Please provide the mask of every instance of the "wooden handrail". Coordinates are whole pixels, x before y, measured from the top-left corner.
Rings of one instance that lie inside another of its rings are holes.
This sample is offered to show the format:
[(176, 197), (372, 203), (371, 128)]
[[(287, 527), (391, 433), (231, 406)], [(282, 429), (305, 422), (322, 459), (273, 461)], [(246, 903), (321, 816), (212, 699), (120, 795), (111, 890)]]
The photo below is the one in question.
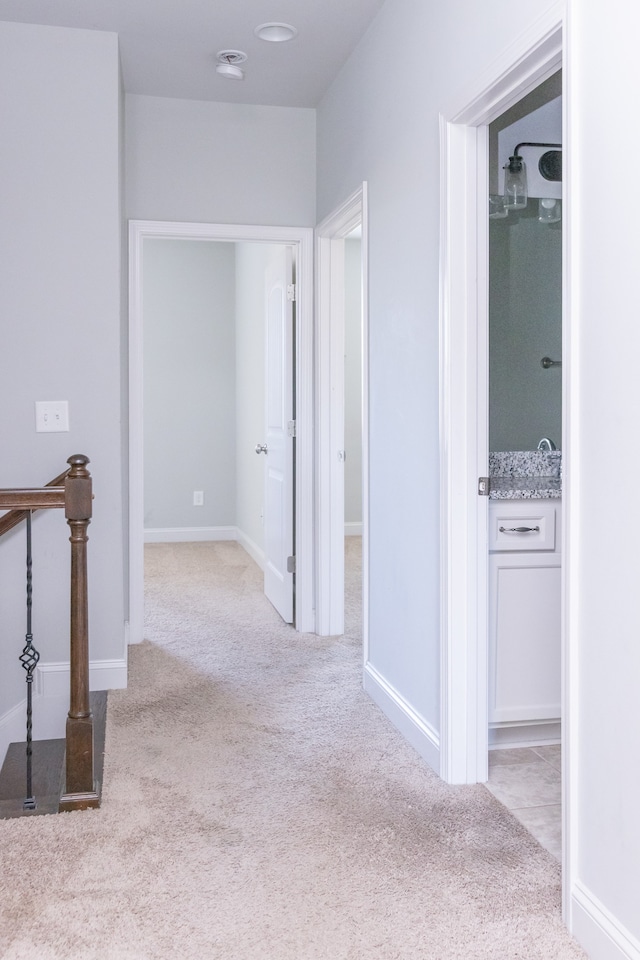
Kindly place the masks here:
[(93, 719), (89, 702), (88, 593), (87, 568), (87, 531), (92, 515), (92, 481), (87, 465), (90, 459), (82, 454), (68, 458), (69, 469), (42, 488), (0, 490), (0, 508), (11, 511), (0, 518), (0, 536), (21, 522), (31, 510), (63, 507), (71, 533), (70, 658), (70, 706), (66, 727), (66, 774), (64, 791), (59, 804), (60, 811), (83, 809), (99, 806), (100, 796), (94, 778), (93, 747)]
[[(64, 482), (69, 472), (68, 469), (48, 483), (44, 488), (30, 489), (8, 489), (0, 490), (0, 510), (10, 510), (0, 518), (0, 537), (26, 519), (27, 511), (39, 509), (64, 506)], [(57, 488), (55, 502), (42, 503), (42, 500), (47, 498), (51, 488)], [(57, 502), (57, 496), (61, 496), (61, 502)]]

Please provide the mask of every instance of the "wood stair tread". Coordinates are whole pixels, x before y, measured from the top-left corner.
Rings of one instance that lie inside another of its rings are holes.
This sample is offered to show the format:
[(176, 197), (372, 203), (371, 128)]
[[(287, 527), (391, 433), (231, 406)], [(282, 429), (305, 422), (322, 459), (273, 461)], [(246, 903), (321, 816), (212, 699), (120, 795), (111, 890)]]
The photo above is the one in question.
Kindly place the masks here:
[[(22, 806), (25, 796), (26, 772), (25, 742), (10, 743), (0, 774), (0, 819), (58, 813), (58, 806), (64, 787), (65, 757), (65, 739), (60, 739), (32, 741), (32, 784), (37, 806), (35, 811), (23, 810)], [(90, 694), (91, 709), (94, 721), (94, 776), (100, 792), (103, 776), (104, 751), (107, 705), (107, 691), (95, 691)]]

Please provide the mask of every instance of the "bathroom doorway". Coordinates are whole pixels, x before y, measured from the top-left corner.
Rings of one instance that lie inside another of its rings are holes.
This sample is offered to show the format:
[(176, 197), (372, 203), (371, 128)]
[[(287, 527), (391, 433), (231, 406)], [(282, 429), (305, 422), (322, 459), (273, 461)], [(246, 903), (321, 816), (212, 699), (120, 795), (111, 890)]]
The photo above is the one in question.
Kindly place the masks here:
[(561, 859), (561, 771), (562, 411), (562, 76), (560, 70), (489, 124), (488, 447), (488, 702), (489, 788), (557, 859)]
[(489, 436), (488, 355), (489, 125), (562, 68), (563, 11), (554, 7), (493, 64), (491, 74), (481, 76), (443, 110), (441, 121), (441, 308), (440, 312), (441, 454), (441, 664), (440, 773), (450, 783), (486, 783), (488, 770), (488, 541), (488, 497), (478, 494), (487, 492)]

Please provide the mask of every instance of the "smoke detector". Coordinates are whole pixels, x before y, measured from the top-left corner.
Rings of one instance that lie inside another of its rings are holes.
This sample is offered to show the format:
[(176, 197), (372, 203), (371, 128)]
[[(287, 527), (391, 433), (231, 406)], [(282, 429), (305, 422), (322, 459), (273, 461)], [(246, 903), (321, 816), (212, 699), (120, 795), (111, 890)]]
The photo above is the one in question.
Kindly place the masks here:
[(227, 79), (240, 80), (244, 80), (244, 72), (239, 65), (247, 60), (247, 55), (243, 51), (235, 50), (222, 50), (217, 53), (217, 57), (218, 63), (216, 67), (216, 72)]

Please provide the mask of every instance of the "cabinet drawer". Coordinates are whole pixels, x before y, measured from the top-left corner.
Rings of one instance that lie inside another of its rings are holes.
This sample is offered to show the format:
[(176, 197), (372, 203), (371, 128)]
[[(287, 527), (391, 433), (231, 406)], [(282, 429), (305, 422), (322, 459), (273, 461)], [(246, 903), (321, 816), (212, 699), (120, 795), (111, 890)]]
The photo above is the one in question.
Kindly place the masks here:
[(512, 501), (491, 503), (489, 511), (489, 551), (534, 551), (539, 550), (552, 551), (556, 549), (556, 505), (547, 501)]

